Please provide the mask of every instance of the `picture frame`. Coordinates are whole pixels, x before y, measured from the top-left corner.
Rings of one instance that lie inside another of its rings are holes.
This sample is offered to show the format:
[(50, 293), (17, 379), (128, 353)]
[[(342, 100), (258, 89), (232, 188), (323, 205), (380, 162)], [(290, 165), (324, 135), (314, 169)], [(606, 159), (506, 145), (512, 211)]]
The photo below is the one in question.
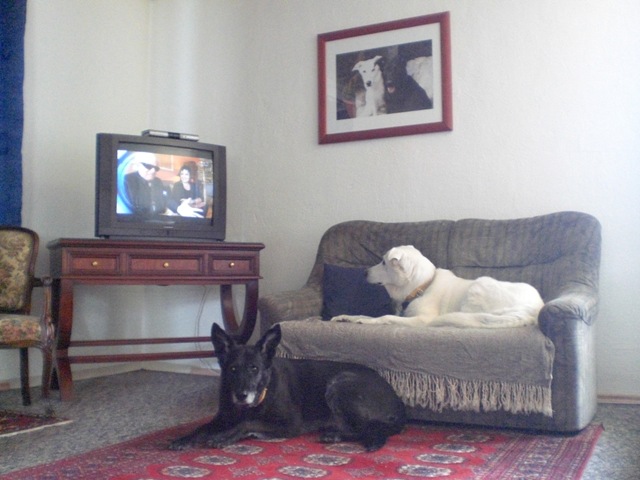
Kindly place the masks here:
[(450, 31), (450, 18), (449, 11), (332, 32), (318, 35), (319, 140), (321, 144), (453, 130)]

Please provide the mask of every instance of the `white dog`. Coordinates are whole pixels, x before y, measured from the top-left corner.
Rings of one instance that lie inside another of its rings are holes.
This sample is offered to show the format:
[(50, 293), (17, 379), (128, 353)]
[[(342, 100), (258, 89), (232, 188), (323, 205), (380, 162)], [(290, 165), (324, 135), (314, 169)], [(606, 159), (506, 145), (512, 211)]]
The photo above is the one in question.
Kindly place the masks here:
[(417, 57), (407, 62), (406, 67), (407, 74), (413, 78), (426, 93), (430, 100), (434, 101), (433, 76), (433, 57)]
[(395, 324), (411, 326), (443, 326), (493, 328), (516, 327), (537, 324), (537, 316), (544, 303), (537, 290), (529, 284), (504, 282), (488, 277), (481, 277), (475, 280), (462, 279), (449, 270), (437, 268), (413, 246), (399, 246), (391, 249), (385, 254), (381, 263), (370, 268), (367, 273), (367, 282), (383, 285), (394, 302), (402, 306), (402, 316), (388, 315), (376, 318), (345, 315), (334, 317), (332, 321), (374, 324)]
[(381, 56), (377, 55), (371, 59), (360, 61), (354, 65), (352, 71), (357, 71), (362, 78), (365, 88), (365, 100), (364, 104), (357, 104), (356, 113), (356, 117), (373, 116), (386, 113), (386, 107), (384, 99), (384, 81), (382, 72), (380, 65)]

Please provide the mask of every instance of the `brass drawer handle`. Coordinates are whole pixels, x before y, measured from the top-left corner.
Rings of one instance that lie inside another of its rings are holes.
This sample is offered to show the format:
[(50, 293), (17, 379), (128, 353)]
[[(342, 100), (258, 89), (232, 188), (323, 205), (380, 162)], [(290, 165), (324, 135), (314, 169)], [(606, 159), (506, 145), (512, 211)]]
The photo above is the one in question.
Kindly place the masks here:
[(164, 268), (168, 268), (170, 266), (169, 262), (164, 262), (163, 265)]
[(93, 260), (91, 264), (93, 267), (97, 267), (99, 264), (99, 262), (95, 260), (94, 261)]
[(234, 268), (235, 266), (235, 262), (230, 262), (229, 265), (230, 268)]

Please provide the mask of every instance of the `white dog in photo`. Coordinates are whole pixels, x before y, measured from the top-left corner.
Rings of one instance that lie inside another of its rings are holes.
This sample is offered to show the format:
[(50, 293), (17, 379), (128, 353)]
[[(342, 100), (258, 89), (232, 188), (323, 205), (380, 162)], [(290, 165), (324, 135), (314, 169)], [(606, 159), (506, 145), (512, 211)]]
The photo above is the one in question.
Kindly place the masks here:
[(433, 57), (428, 57), (422, 56), (408, 61), (406, 65), (406, 70), (408, 75), (411, 76), (426, 93), (430, 100), (434, 101), (433, 76)]
[(372, 324), (392, 324), (412, 326), (440, 326), (494, 328), (519, 327), (537, 324), (538, 314), (544, 303), (537, 290), (529, 284), (505, 282), (488, 277), (483, 277), (473, 280), (462, 279), (449, 270), (437, 268), (413, 246), (401, 246), (390, 249), (384, 256), (382, 262), (370, 268), (367, 273), (368, 283), (383, 285), (394, 302), (402, 306), (401, 315), (387, 315), (376, 318), (361, 316), (340, 315), (331, 319), (335, 321)]
[(381, 56), (378, 55), (370, 59), (359, 61), (354, 66), (352, 70), (359, 72), (365, 87), (365, 100), (364, 104), (357, 104), (356, 117), (373, 116), (386, 113), (386, 107), (384, 99), (384, 81), (382, 72), (380, 65)]

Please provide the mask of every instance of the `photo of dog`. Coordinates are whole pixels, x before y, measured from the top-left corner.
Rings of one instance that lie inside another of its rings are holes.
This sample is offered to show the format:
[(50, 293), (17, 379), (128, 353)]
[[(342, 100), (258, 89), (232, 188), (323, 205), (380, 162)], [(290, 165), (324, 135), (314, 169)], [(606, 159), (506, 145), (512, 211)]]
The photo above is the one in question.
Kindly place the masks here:
[(415, 68), (414, 60), (410, 60), (406, 62), (402, 59), (397, 57), (389, 61), (384, 63), (383, 74), (385, 88), (384, 99), (387, 113), (396, 113), (428, 109), (433, 108), (432, 97), (429, 97), (426, 92), (409, 73), (409, 63)]
[(442, 13), (331, 32), (318, 35), (318, 88), (319, 112), (318, 139), (320, 144), (453, 130), (450, 24), (449, 12)]
[(369, 59), (360, 61), (355, 64), (352, 70), (359, 73), (365, 88), (364, 103), (357, 102), (356, 106), (356, 117), (374, 116), (387, 113), (384, 98), (385, 89), (381, 65), (382, 56), (378, 55)]
[(462, 279), (449, 270), (437, 268), (413, 246), (400, 246), (390, 249), (383, 257), (382, 262), (368, 269), (366, 278), (369, 283), (383, 285), (392, 299), (398, 306), (398, 315), (387, 315), (376, 318), (361, 316), (342, 315), (334, 317), (331, 321), (371, 324), (391, 324), (417, 327), (421, 326), (495, 328), (523, 327), (537, 324), (538, 314), (544, 303), (537, 290), (529, 284), (505, 282), (484, 276), (474, 280)]
[(360, 51), (344, 53), (337, 56), (337, 74), (338, 100), (337, 111), (338, 119), (359, 118), (429, 109), (433, 108), (434, 97), (432, 45), (430, 40)]
[(407, 61), (406, 66), (406, 71), (425, 92), (427, 94), (428, 98), (432, 100), (434, 95), (433, 78), (433, 57), (420, 56)]
[(391, 386), (375, 371), (365, 366), (338, 362), (274, 358), (281, 336), (280, 325), (270, 328), (255, 345), (238, 344), (217, 325), (213, 324), (211, 337), (221, 369), (219, 407), (214, 419), (191, 433), (172, 442), (169, 449), (181, 450), (191, 447), (203, 447), (222, 448), (245, 438), (288, 438), (311, 432), (320, 432), (320, 442), (327, 443), (349, 441), (358, 442), (368, 451), (374, 451), (382, 447), (390, 436), (400, 433), (406, 422), (405, 407)]

